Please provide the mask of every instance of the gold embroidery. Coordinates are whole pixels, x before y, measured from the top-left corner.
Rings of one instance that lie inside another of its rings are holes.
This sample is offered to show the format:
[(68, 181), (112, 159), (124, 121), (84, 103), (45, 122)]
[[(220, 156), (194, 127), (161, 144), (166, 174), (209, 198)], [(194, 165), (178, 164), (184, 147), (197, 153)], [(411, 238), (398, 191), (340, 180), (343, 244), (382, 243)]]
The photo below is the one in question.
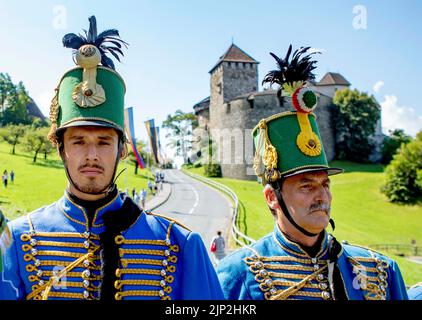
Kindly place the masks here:
[(122, 266), (126, 268), (128, 265), (129, 264), (142, 264), (151, 265), (162, 266), (163, 264), (162, 260), (148, 259), (121, 259), (121, 262)]
[[(66, 298), (80, 299), (84, 299), (84, 295), (80, 293), (63, 292), (57, 291), (59, 292), (51, 292), (49, 293), (49, 297)], [(40, 300), (40, 298), (39, 298), (35, 300)]]
[(165, 256), (165, 250), (161, 250), (145, 249), (124, 249), (120, 248), (119, 250), (119, 254), (121, 258), (122, 257), (126, 254), (141, 254), (150, 255)]
[(141, 296), (160, 297), (164, 297), (164, 292), (163, 290), (161, 294), (160, 291), (150, 290), (128, 290), (130, 291), (118, 292), (115, 294), (115, 298), (116, 300), (120, 300), (124, 297), (133, 296)]

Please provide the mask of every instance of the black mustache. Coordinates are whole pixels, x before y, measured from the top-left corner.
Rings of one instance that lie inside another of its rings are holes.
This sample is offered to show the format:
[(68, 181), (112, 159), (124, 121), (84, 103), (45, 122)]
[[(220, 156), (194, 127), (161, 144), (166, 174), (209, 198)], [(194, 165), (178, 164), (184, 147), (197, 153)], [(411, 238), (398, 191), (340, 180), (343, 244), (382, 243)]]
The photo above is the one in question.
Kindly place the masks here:
[(97, 164), (91, 164), (93, 165), (85, 164), (83, 166), (82, 164), (79, 168), (78, 166), (78, 170), (81, 170), (85, 168), (96, 168), (101, 170), (104, 171), (104, 168), (101, 166)]
[(328, 213), (329, 213), (331, 209), (330, 210), (330, 205), (329, 205), (325, 203), (315, 203), (311, 205), (309, 209), (309, 212), (316, 211), (324, 211)]

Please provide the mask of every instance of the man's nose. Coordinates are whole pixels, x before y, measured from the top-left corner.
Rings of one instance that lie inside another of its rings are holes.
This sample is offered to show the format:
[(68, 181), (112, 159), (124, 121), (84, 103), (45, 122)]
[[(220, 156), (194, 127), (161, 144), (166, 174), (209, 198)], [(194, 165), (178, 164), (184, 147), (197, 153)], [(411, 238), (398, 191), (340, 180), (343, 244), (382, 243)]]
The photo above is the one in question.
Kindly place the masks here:
[(318, 191), (316, 195), (316, 199), (314, 200), (320, 201), (324, 203), (325, 203), (329, 204), (331, 200), (331, 193), (329, 189), (322, 186), (319, 189), (318, 187)]
[(98, 159), (98, 154), (96, 145), (92, 143), (91, 143), (87, 145), (86, 156), (86, 160), (97, 161)]

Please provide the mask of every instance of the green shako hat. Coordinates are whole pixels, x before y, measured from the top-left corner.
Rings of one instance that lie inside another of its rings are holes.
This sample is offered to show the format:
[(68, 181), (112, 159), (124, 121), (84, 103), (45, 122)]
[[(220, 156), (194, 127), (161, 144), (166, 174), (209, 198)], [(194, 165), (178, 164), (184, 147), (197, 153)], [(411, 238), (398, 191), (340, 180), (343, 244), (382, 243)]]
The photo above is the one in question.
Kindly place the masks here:
[(344, 172), (339, 168), (329, 168), (315, 116), (312, 112), (318, 104), (318, 98), (315, 92), (306, 86), (308, 81), (316, 78), (312, 72), (316, 67), (316, 61), (311, 60), (311, 55), (319, 52), (308, 53), (309, 47), (301, 47), (294, 52), (290, 62), (289, 58), (292, 50), (291, 44), (284, 59), (280, 59), (275, 54), (270, 53), (278, 63), (278, 70), (270, 71), (264, 78), (263, 83), (280, 84), (277, 94), (283, 104), (283, 89), (291, 98), (295, 111), (284, 112), (261, 120), (252, 133), (256, 150), (254, 161), (254, 168), (256, 173), (262, 180), (263, 184), (276, 181), (281, 178), (307, 172), (325, 170), (330, 175)]
[(124, 104), (125, 84), (122, 78), (116, 71), (112, 59), (105, 54), (110, 53), (120, 62), (119, 54), (123, 57), (122, 46), (127, 47), (127, 43), (120, 39), (118, 30), (110, 29), (97, 34), (96, 18), (92, 15), (89, 19), (89, 31), (85, 31), (85, 36), (72, 33), (66, 34), (63, 38), (63, 46), (74, 49), (74, 61), (79, 66), (66, 72), (61, 79), (57, 88), (55, 96), (52, 101), (50, 111), (51, 128), (48, 137), (55, 145), (57, 141), (57, 135), (59, 131), (71, 126), (102, 126), (114, 128), (120, 131), (124, 138)]

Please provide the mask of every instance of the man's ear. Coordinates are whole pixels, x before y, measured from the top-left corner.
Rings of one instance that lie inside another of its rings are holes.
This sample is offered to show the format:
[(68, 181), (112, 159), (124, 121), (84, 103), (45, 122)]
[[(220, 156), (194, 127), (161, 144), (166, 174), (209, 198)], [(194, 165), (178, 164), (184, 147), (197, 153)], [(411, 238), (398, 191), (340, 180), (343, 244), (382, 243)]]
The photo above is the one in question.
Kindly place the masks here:
[(123, 143), (120, 155), (120, 160), (123, 160), (128, 156), (128, 152), (127, 143), (123, 142)]
[(268, 206), (269, 206), (270, 209), (275, 210), (280, 209), (281, 211), (281, 208), (278, 201), (276, 196), (275, 191), (271, 185), (267, 184), (264, 188), (263, 192)]

